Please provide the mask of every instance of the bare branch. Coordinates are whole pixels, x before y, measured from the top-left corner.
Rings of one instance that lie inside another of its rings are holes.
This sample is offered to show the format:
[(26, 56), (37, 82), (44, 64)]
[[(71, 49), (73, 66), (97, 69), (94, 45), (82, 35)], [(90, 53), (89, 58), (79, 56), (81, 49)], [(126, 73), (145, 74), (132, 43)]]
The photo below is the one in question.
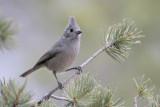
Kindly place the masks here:
[(137, 100), (139, 96), (138, 95), (134, 97), (134, 107), (137, 107)]
[[(104, 51), (106, 51), (108, 55), (112, 57), (114, 59), (122, 63), (128, 57), (129, 53), (129, 51), (127, 50), (131, 49), (131, 45), (139, 43), (140, 42), (136, 40), (144, 36), (138, 34), (141, 32), (137, 32), (137, 29), (134, 22), (130, 19), (124, 19), (123, 21), (116, 26), (114, 25), (108, 28), (108, 31), (106, 32), (105, 39), (105, 46), (100, 49), (90, 57), (90, 58), (80, 65), (81, 68), (85, 67), (88, 64), (97, 56)], [(46, 100), (50, 98), (53, 93), (59, 89), (58, 85), (56, 88), (52, 90), (38, 102), (39, 106), (43, 100)], [(74, 72), (73, 73), (73, 74), (64, 81), (63, 80), (62, 85), (64, 85), (72, 79), (78, 72), (78, 70)]]
[(62, 100), (74, 103), (75, 102), (71, 99), (68, 99), (64, 97), (54, 96), (56, 95), (51, 95), (50, 97), (55, 99), (58, 100)]
[[(107, 46), (105, 46), (100, 49), (96, 52), (88, 59), (83, 63), (79, 66), (82, 68), (84, 67), (91, 62), (94, 58), (104, 51), (108, 49), (114, 45), (114, 43), (112, 43)], [(60, 88), (58, 86), (52, 90), (39, 101), (38, 100), (38, 105), (40, 105), (41, 104), (43, 100), (48, 100), (54, 92), (55, 92)], [(75, 71), (77, 72), (73, 72), (73, 74), (67, 78), (67, 79), (62, 82), (62, 85), (65, 85), (67, 83), (77, 74), (78, 70)]]

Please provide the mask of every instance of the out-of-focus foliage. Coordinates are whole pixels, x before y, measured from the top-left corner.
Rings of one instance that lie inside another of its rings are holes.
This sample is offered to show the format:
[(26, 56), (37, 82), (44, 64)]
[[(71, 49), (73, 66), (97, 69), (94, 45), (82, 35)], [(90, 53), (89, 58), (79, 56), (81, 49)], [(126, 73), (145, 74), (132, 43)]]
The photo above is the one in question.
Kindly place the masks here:
[(144, 80), (144, 74), (137, 82), (135, 78), (132, 80), (134, 80), (134, 84), (136, 88), (139, 98), (140, 97), (144, 99), (149, 101), (153, 101), (153, 95), (152, 97), (154, 87), (149, 87), (149, 83), (151, 82), (150, 79)]
[[(83, 74), (79, 76), (79, 77), (72, 80), (67, 87), (64, 93), (65, 98), (70, 99), (66, 105), (64, 106), (69, 107), (124, 107), (124, 101), (122, 101), (122, 98), (118, 98), (116, 101), (113, 97), (115, 94), (111, 88), (110, 87), (106, 88), (102, 87), (96, 80), (94, 76), (91, 76), (88, 72), (87, 74)], [(25, 87), (27, 82), (26, 82), (22, 85), (21, 86), (18, 82), (17, 84), (14, 79), (8, 79), (10, 80), (6, 82), (4, 79), (3, 83), (1, 80), (0, 89), (0, 106), (3, 107), (34, 107), (57, 107), (53, 102), (52, 104), (51, 99), (47, 101), (43, 101), (40, 106), (39, 104), (33, 105), (36, 103), (31, 92), (26, 90)], [(137, 101), (140, 97), (148, 102), (149, 103), (145, 105), (148, 107), (160, 107), (160, 101), (159, 94), (155, 94), (153, 91), (153, 87), (149, 87), (149, 85), (150, 79), (144, 80), (144, 75), (138, 80), (137, 81), (134, 77), (134, 82), (137, 92)], [(69, 102), (72, 100), (74, 102)]]
[[(108, 83), (118, 88), (117, 96), (123, 96), (126, 102), (124, 106), (129, 107), (133, 105), (133, 100), (132, 100), (135, 95), (132, 80), (132, 78), (140, 75), (145, 74), (151, 78), (153, 84), (155, 84), (158, 90), (160, 87), (159, 77), (160, 73), (159, 71), (160, 69), (160, 35), (160, 16), (159, 12), (160, 8), (160, 0), (0, 0), (0, 7), (3, 12), (3, 15), (8, 16), (13, 18), (14, 22), (22, 25), (20, 32), (16, 36), (19, 46), (15, 50), (10, 53), (0, 53), (0, 78), (7, 78), (12, 77), (22, 81), (23, 79), (17, 77), (19, 74), (33, 66), (39, 57), (45, 52), (58, 40), (62, 33), (68, 22), (68, 16), (73, 15), (76, 17), (77, 22), (80, 26), (82, 31), (81, 48), (78, 56), (75, 62), (72, 66), (79, 65), (89, 57), (102, 46), (101, 41), (101, 33), (100, 28), (104, 28), (104, 25), (108, 26), (114, 23), (118, 23), (122, 18), (128, 17), (134, 19), (139, 30), (142, 30), (144, 35), (145, 35), (145, 39), (141, 39), (142, 43), (141, 45), (135, 46), (131, 49), (134, 49), (133, 54), (131, 54), (128, 60), (122, 65), (114, 61), (105, 54), (98, 56), (95, 61), (87, 66), (84, 70), (84, 72), (87, 71), (91, 72), (97, 75), (97, 80), (100, 80), (103, 86), (107, 86)], [(51, 73), (45, 71), (42, 69), (29, 76), (27, 86), (31, 88), (35, 94), (36, 98), (41, 98), (52, 88), (58, 85), (51, 74)], [(69, 72), (61, 75), (58, 75), (61, 81), (68, 76), (72, 72)], [(139, 107), (143, 107), (146, 106), (146, 103), (139, 101)], [(66, 102), (59, 101), (56, 105), (60, 105)], [(61, 96), (61, 92), (56, 93), (56, 94)]]
[(11, 46), (12, 48), (13, 42), (13, 36), (17, 31), (17, 26), (15, 25), (13, 25), (13, 23), (12, 19), (6, 19), (0, 12), (0, 49), (4, 48), (9, 49)]
[(98, 85), (98, 86), (94, 88), (93, 93), (93, 102), (90, 106), (89, 104), (89, 107), (123, 107), (124, 105), (124, 101), (122, 101), (122, 98), (118, 98), (118, 99), (114, 101), (113, 98), (114, 94), (115, 94), (111, 88), (110, 87), (106, 88), (101, 87), (103, 86)]
[(142, 77), (137, 80), (134, 78), (133, 81), (134, 79), (134, 84), (136, 88), (137, 94), (137, 99), (141, 98), (147, 101), (148, 102), (147, 107), (160, 107), (160, 98), (159, 94), (156, 94), (153, 89), (156, 89), (152, 86), (150, 86), (151, 84), (151, 80), (150, 79), (144, 80), (144, 75), (142, 75)]
[(92, 77), (88, 74), (81, 74), (83, 75), (79, 75), (81, 76), (77, 78), (79, 79), (75, 79), (70, 82), (66, 89), (65, 93), (65, 97), (71, 99), (75, 102), (77, 103), (74, 103), (70, 102), (65, 106), (72, 106), (76, 105), (78, 107), (84, 107), (90, 105), (92, 102), (93, 104), (92, 99), (92, 93), (94, 86), (95, 88), (96, 82), (95, 77)]
[[(26, 85), (27, 81), (22, 85), (21, 86), (18, 82), (17, 84), (14, 79), (9, 79), (7, 82), (6, 80), (2, 81), (0, 79), (1, 84), (0, 85), (0, 107), (32, 107), (36, 102), (33, 96), (33, 93), (30, 91), (26, 90)], [(55, 104), (53, 104), (50, 100), (48, 101), (43, 101), (40, 106), (38, 106), (36, 103), (35, 107), (52, 107), (56, 107)]]
[[(91, 74), (82, 74), (77, 78), (73, 80), (69, 84), (64, 94), (67, 99), (71, 99), (75, 102), (69, 102), (64, 106), (71, 107), (113, 107), (122, 107), (123, 103), (123, 102), (120, 101), (123, 99), (118, 99), (117, 101), (113, 101), (113, 94), (114, 94), (111, 88), (104, 88), (97, 83), (95, 77), (90, 75)], [(32, 106), (36, 103), (31, 92), (25, 89), (26, 85), (27, 82), (26, 82), (22, 85), (21, 86), (18, 82), (17, 84), (14, 79), (8, 79), (10, 80), (6, 82), (4, 79), (3, 83), (1, 80), (0, 91), (0, 106), (3, 107), (28, 107)], [(57, 107), (51, 102), (51, 98), (50, 100), (41, 102), (41, 105), (36, 104), (35, 107)]]
[(3, 81), (0, 80), (1, 84), (0, 85), (0, 107), (28, 107), (32, 105), (34, 101), (33, 96), (31, 92), (26, 90), (25, 87), (27, 82), (26, 82), (22, 85), (21, 86), (18, 82), (17, 84), (14, 79), (8, 79), (10, 80), (6, 82), (5, 80)]
[(92, 76), (89, 74), (82, 74), (81, 76), (76, 79), (72, 80), (69, 84), (65, 92), (65, 97), (73, 100), (75, 102), (69, 102), (65, 105), (68, 107), (75, 107), (73, 106), (80, 107), (122, 107), (124, 103), (123, 101), (122, 103), (122, 99), (118, 99), (115, 101), (113, 101), (113, 94), (114, 94), (111, 88), (105, 88), (100, 85), (96, 80), (94, 76)]
[(49, 100), (47, 101), (43, 101), (41, 104), (41, 105), (36, 104), (35, 107), (58, 107)]
[(154, 101), (152, 102), (150, 103), (152, 104), (148, 104), (152, 107), (160, 107), (160, 94), (155, 95), (152, 97), (154, 97)]
[(132, 45), (135, 44), (140, 43), (140, 41), (136, 39), (138, 39), (145, 36), (139, 34), (142, 32), (138, 32), (134, 21), (131, 19), (123, 19), (123, 21), (117, 25), (115, 25), (115, 24), (108, 28), (107, 32), (105, 34), (105, 42), (107, 46), (111, 44), (112, 44), (114, 45), (110, 48), (106, 50), (107, 54), (109, 55), (114, 59), (122, 63), (123, 62), (124, 62), (126, 58), (127, 58), (129, 54), (129, 50), (130, 50)]

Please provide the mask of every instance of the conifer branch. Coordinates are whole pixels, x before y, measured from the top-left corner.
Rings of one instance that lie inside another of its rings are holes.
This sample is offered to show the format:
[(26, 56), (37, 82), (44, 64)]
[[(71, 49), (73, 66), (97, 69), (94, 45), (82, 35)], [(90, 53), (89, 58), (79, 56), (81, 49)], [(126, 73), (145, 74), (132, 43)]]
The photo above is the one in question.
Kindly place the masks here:
[[(90, 58), (80, 65), (81, 68), (85, 67), (88, 63), (89, 63), (97, 56), (105, 50), (111, 47), (113, 44), (108, 45), (110, 46), (106, 46), (100, 49), (90, 57)], [(58, 85), (57, 87), (52, 90), (37, 103), (40, 104), (41, 104), (42, 101), (45, 100), (49, 99), (51, 95), (59, 89)], [(66, 79), (66, 80), (62, 82), (62, 85), (64, 85), (70, 81), (78, 72), (78, 70), (77, 70), (73, 73), (72, 74), (72, 75)]]
[(66, 88), (64, 93), (64, 97), (68, 98), (73, 100), (75, 102), (67, 102), (66, 107), (122, 107), (124, 103), (122, 100), (122, 98), (118, 98), (117, 100), (113, 100), (114, 91), (109, 87), (106, 88), (100, 85), (99, 82), (96, 81), (95, 77), (88, 73), (80, 75), (78, 78), (74, 78), (71, 82), (70, 81)]
[(137, 94), (136, 98), (135, 96), (134, 99), (134, 107), (137, 107), (137, 101), (139, 98), (143, 98), (142, 99), (147, 101), (148, 102), (147, 107), (160, 107), (160, 98), (158, 94), (155, 94), (154, 90), (153, 92), (154, 87), (151, 87), (149, 86), (151, 81), (150, 79), (144, 80), (144, 76), (143, 74), (141, 78), (137, 80), (134, 78), (133, 81), (134, 79), (134, 84), (136, 88)]
[(137, 106), (138, 95), (134, 97), (134, 107), (138, 107)]
[[(73, 73), (65, 80), (64, 80), (62, 84), (64, 85), (68, 82), (70, 83), (67, 88), (65, 92), (65, 96), (63, 97), (52, 95), (55, 92), (60, 88), (56, 87), (45, 96), (37, 103), (35, 104), (32, 93), (29, 91), (23, 91), (25, 90), (26, 82), (22, 85), (17, 84), (14, 79), (10, 79), (7, 83), (4, 79), (3, 83), (0, 79), (0, 107), (11, 107), (16, 107), (20, 106), (27, 107), (55, 107), (55, 105), (51, 103), (48, 99), (51, 98), (58, 100), (68, 101), (67, 102), (66, 107), (75, 106), (80, 107), (84, 106), (91, 107), (122, 107), (124, 103), (125, 102), (121, 102), (123, 98), (120, 98), (115, 101), (114, 102), (112, 98), (114, 93), (113, 92), (110, 88), (104, 88), (100, 85), (96, 83), (95, 79), (87, 74), (80, 75), (78, 79), (73, 79), (72, 82), (69, 82), (74, 76), (78, 73), (78, 70)], [(82, 68), (84, 67), (92, 61), (96, 57), (101, 53), (105, 51), (106, 53), (114, 59), (121, 63), (123, 63), (128, 56), (132, 45), (135, 44), (140, 43), (139, 38), (144, 37), (143, 35), (140, 35), (141, 31), (137, 31), (137, 29), (135, 25), (135, 22), (130, 19), (124, 19), (122, 22), (117, 25), (115, 25), (115, 24), (108, 28), (107, 32), (105, 32), (104, 39), (104, 46), (96, 52), (88, 59), (83, 63), (79, 66)], [(152, 92), (153, 88), (148, 87), (147, 82), (148, 84), (149, 80), (145, 81), (143, 81), (143, 76), (139, 84), (134, 78), (134, 82), (137, 90), (138, 95), (134, 97), (134, 107), (137, 107), (137, 102), (138, 98), (141, 98), (146, 100), (150, 103), (148, 105), (151, 107), (159, 107), (160, 105), (160, 95), (156, 94), (154, 96)], [(11, 19), (7, 19), (3, 16), (2, 16), (0, 12), (0, 49), (6, 48), (8, 49), (11, 44), (8, 44), (13, 41), (13, 36), (16, 32), (18, 26), (14, 25)], [(8, 41), (12, 40), (11, 42)]]
[(153, 95), (153, 102), (150, 103), (150, 106), (153, 107), (160, 107), (160, 93)]
[[(37, 104), (33, 107), (57, 107), (55, 104), (50, 101), (52, 100), (47, 100), (49, 101), (43, 101), (40, 106)], [(32, 107), (34, 106), (29, 106)]]
[[(130, 19), (124, 19), (122, 22), (117, 25), (114, 25), (108, 28), (107, 32), (106, 32), (104, 41), (105, 41), (104, 47), (103, 47), (93, 54), (90, 58), (80, 65), (81, 68), (85, 67), (88, 64), (96, 57), (101, 53), (104, 51), (106, 51), (108, 55), (112, 57), (114, 59), (121, 63), (126, 59), (129, 54), (128, 50), (132, 48), (130, 47), (134, 44), (140, 43), (141, 42), (137, 40), (135, 40), (145, 36), (140, 35), (141, 31), (139, 32), (138, 33), (137, 29), (135, 25), (135, 22)], [(39, 106), (43, 100), (46, 100), (50, 98), (52, 94), (58, 90), (59, 88), (58, 86), (52, 90), (45, 96), (39, 101), (38, 102)], [(78, 70), (77, 70), (69, 77), (64, 81), (63, 80), (62, 85), (64, 85), (70, 81), (78, 72)]]
[(3, 83), (0, 79), (0, 107), (21, 107), (19, 106), (27, 107), (31, 106), (34, 102), (34, 100), (32, 96), (33, 96), (30, 91), (25, 91), (26, 82), (22, 85), (21, 86), (18, 82), (17, 84), (14, 79), (9, 79), (9, 80), (7, 83), (4, 79)]
[(61, 97), (53, 95), (51, 95), (51, 98), (58, 100), (68, 101), (69, 102), (73, 103), (75, 102), (71, 99), (65, 98), (66, 97)]
[(153, 91), (154, 87), (149, 87), (149, 83), (152, 81), (150, 79), (144, 80), (144, 74), (138, 81), (137, 83), (137, 81), (134, 77), (133, 81), (134, 79), (134, 84), (136, 88), (137, 93), (137, 97), (138, 96), (145, 100), (149, 101), (153, 101)]
[(10, 49), (8, 48), (13, 47), (14, 39), (13, 35), (17, 32), (17, 25), (13, 25), (13, 23), (12, 19), (6, 19), (6, 17), (2, 16), (1, 12), (0, 14), (0, 48), (2, 51), (3, 48)]

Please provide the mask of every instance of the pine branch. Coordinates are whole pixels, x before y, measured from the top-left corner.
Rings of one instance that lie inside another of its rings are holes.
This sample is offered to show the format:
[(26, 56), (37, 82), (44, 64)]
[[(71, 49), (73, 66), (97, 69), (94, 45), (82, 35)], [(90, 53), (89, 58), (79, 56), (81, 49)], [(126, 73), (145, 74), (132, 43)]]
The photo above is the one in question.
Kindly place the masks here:
[(5, 49), (9, 49), (12, 45), (13, 47), (14, 41), (14, 37), (13, 36), (17, 31), (17, 25), (13, 25), (13, 23), (12, 19), (6, 19), (6, 17), (2, 16), (0, 12), (0, 49), (7, 48)]
[(137, 92), (137, 96), (138, 96), (145, 100), (149, 101), (153, 101), (153, 91), (154, 87), (149, 87), (149, 83), (152, 81), (150, 79), (144, 80), (144, 74), (138, 81), (138, 83), (134, 77), (133, 81), (134, 79), (134, 84), (136, 88)]
[(134, 107), (137, 107), (137, 101), (139, 96), (138, 95), (134, 97)]
[[(85, 67), (88, 64), (96, 57), (101, 53), (104, 51), (106, 51), (108, 55), (112, 57), (114, 59), (121, 63), (126, 59), (129, 54), (128, 50), (130, 50), (132, 45), (135, 44), (140, 43), (140, 41), (135, 40), (145, 36), (139, 35), (142, 32), (138, 32), (134, 22), (130, 19), (124, 19), (122, 22), (117, 25), (114, 25), (110, 27), (109, 28), (105, 35), (105, 46), (104, 46), (92, 55), (90, 58), (80, 65), (81, 68)], [(38, 102), (39, 106), (42, 102), (42, 101), (47, 100), (51, 97), (51, 95), (59, 89), (58, 85), (57, 87), (52, 90), (39, 101)], [(62, 85), (64, 85), (70, 81), (77, 73), (79, 71), (75, 71), (73, 74), (64, 81), (63, 80)]]
[[(43, 101), (40, 106), (38, 104), (34, 106), (37, 107), (58, 107), (49, 100), (47, 101)], [(32, 106), (31, 105), (31, 107), (32, 107)]]
[(65, 92), (64, 96), (69, 99), (71, 99), (75, 102), (69, 102), (64, 106), (69, 107), (102, 107), (122, 107), (122, 106), (124, 103), (121, 98), (117, 99), (117, 101), (113, 101), (113, 95), (114, 93), (110, 87), (106, 88), (102, 87), (96, 80), (94, 76), (91, 76), (88, 72), (87, 74), (83, 74), (81, 75), (77, 78), (72, 80), (67, 87), (65, 91)]
[(0, 79), (1, 84), (0, 85), (0, 107), (16, 107), (20, 106), (23, 107), (27, 107), (31, 106), (34, 102), (33, 97), (31, 96), (33, 96), (30, 91), (25, 91), (26, 81), (21, 87), (19, 83), (17, 84), (14, 79), (8, 79), (10, 80), (6, 82), (5, 79), (3, 83)]
[(93, 91), (93, 101), (94, 103), (88, 106), (91, 107), (123, 107), (123, 106), (125, 102), (121, 100), (123, 99), (122, 98), (118, 98), (115, 102), (113, 99), (114, 94), (115, 94), (111, 88), (110, 87), (104, 88), (103, 87), (99, 85), (100, 86), (95, 87), (95, 89)]
[(65, 105), (68, 107), (73, 106), (73, 105), (77, 107), (87, 107), (91, 104), (93, 103), (93, 93), (92, 93), (94, 89), (97, 84), (97, 83), (94, 76), (92, 76), (87, 73), (88, 74), (83, 74), (78, 77), (77, 79), (73, 79), (69, 84), (65, 90), (64, 98), (65, 97), (69, 99), (71, 99), (75, 102), (69, 102)]
[(159, 94), (153, 95), (153, 102), (150, 103), (150, 107), (160, 107), (160, 92)]
[[(81, 68), (85, 67), (88, 63), (89, 63), (97, 56), (105, 50), (111, 47), (113, 44), (108, 45), (110, 46), (106, 46), (100, 49), (90, 57), (90, 58), (80, 65)], [(39, 106), (43, 100), (48, 100), (52, 94), (58, 90), (60, 88), (58, 86), (52, 90), (45, 96), (39, 101), (38, 102)], [(63, 80), (62, 85), (64, 85), (70, 81), (78, 72), (78, 70), (76, 71), (69, 77), (64, 81)]]
[(136, 88), (137, 92), (137, 96), (135, 97), (134, 98), (134, 104), (135, 106), (133, 107), (137, 107), (137, 102), (138, 98), (142, 98), (142, 99), (147, 101), (148, 103), (147, 107), (149, 106), (150, 107), (160, 107), (160, 98), (158, 94), (156, 94), (154, 95), (155, 92), (153, 92), (154, 87), (150, 87), (149, 84), (150, 86), (150, 79), (144, 80), (144, 74), (138, 81), (137, 83), (137, 81), (134, 77), (133, 81), (134, 79), (134, 84)]
[[(17, 84), (14, 79), (10, 79), (7, 81), (4, 79), (3, 83), (0, 79), (0, 107), (30, 107), (34, 104), (35, 104), (35, 100), (32, 93), (29, 91), (28, 91), (25, 89), (27, 81), (22, 85), (21, 86), (18, 82)], [(56, 106), (49, 101), (43, 101), (41, 105), (39, 106), (42, 107), (54, 107)], [(36, 107), (40, 107), (37, 105), (33, 105)]]
[(68, 101), (69, 102), (73, 103), (75, 102), (71, 99), (65, 98), (66, 97), (61, 97), (53, 95), (51, 95), (51, 98), (58, 100)]
[(131, 46), (134, 44), (140, 43), (140, 41), (138, 40), (136, 40), (145, 36), (141, 35), (140, 36), (141, 31), (137, 31), (137, 29), (134, 21), (130, 19), (123, 19), (123, 21), (117, 25), (115, 25), (115, 24), (108, 28), (107, 32), (103, 35), (105, 36), (104, 39), (106, 45), (109, 44), (113, 44), (111, 43), (115, 44), (110, 48), (107, 50), (105, 50), (109, 56), (110, 56), (114, 59), (121, 63), (123, 63), (128, 56), (131, 49)]

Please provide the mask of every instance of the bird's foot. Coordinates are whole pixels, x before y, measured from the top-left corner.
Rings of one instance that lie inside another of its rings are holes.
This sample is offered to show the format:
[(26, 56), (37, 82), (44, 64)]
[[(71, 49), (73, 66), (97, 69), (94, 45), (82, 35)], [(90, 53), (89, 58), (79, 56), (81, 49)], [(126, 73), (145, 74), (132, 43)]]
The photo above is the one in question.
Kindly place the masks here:
[(79, 65), (76, 69), (79, 71), (77, 73), (78, 75), (82, 73), (82, 67), (80, 66)]
[(75, 67), (65, 70), (67, 71), (74, 70), (78, 70), (77, 74), (83, 73), (82, 72), (82, 67), (80, 66), (76, 67)]
[(62, 90), (64, 87), (61, 82), (58, 82), (58, 87)]
[(49, 94), (43, 97), (44, 100), (48, 100), (50, 96)]

